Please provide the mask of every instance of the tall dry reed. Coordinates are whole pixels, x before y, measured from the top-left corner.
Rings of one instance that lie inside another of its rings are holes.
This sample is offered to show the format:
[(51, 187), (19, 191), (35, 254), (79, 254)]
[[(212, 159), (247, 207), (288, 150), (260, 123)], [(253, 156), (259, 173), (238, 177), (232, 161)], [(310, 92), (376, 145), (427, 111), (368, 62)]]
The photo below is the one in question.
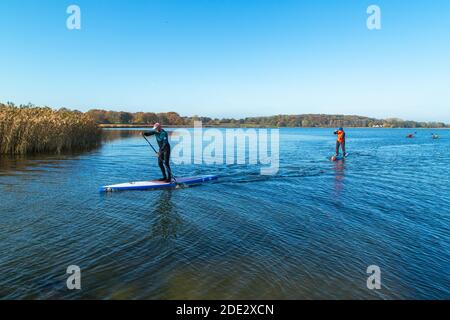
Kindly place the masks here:
[(93, 148), (99, 144), (101, 136), (100, 130), (92, 119), (88, 116), (80, 112), (69, 111), (65, 109), (57, 110), (46, 108), (25, 106), (17, 107), (10, 104), (8, 105), (0, 104), (0, 154), (25, 154), (48, 153), (56, 153), (86, 150)]

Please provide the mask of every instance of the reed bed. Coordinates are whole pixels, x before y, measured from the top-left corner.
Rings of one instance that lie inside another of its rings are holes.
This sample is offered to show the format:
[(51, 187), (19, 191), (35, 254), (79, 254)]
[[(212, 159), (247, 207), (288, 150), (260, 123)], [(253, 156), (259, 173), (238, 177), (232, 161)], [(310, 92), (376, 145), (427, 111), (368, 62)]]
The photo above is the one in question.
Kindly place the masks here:
[(43, 153), (58, 153), (89, 150), (97, 146), (101, 140), (101, 131), (93, 120), (89, 116), (82, 113), (64, 109), (56, 110), (49, 108), (23, 106), (17, 107), (13, 105), (8, 105), (0, 104), (0, 154), (15, 154), (19, 155)]

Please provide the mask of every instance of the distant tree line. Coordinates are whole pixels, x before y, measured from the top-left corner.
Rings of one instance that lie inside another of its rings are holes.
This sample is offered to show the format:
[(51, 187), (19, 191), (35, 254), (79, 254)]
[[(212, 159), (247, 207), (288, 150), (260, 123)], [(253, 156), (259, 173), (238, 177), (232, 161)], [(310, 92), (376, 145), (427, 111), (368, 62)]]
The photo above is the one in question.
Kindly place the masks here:
[(106, 125), (149, 125), (158, 122), (165, 125), (178, 126), (192, 126), (195, 121), (202, 121), (203, 125), (210, 126), (256, 127), (343, 127), (374, 127), (397, 128), (446, 128), (450, 127), (444, 123), (440, 122), (424, 122), (406, 121), (399, 119), (386, 119), (382, 120), (360, 116), (348, 115), (334, 115), (316, 114), (294, 115), (281, 115), (262, 117), (250, 117), (242, 119), (224, 118), (222, 119), (196, 116), (190, 117), (184, 117), (175, 112), (160, 113), (144, 112), (133, 113), (127, 112), (108, 111), (96, 109), (87, 112), (87, 115), (91, 117), (96, 123)]

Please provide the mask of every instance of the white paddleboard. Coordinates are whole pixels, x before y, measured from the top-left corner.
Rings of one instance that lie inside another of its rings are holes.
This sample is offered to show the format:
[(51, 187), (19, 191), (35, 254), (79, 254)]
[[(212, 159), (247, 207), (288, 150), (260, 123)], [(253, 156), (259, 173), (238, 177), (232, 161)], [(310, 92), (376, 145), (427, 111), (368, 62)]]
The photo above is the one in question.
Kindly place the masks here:
[(179, 185), (189, 185), (198, 184), (211, 181), (218, 179), (218, 176), (210, 175), (206, 175), (204, 176), (191, 177), (183, 178), (179, 178), (175, 181), (169, 183), (165, 182), (155, 181), (148, 181), (134, 182), (118, 184), (114, 185), (104, 186), (100, 188), (100, 192), (128, 191), (129, 190), (143, 190), (156, 189), (173, 188)]

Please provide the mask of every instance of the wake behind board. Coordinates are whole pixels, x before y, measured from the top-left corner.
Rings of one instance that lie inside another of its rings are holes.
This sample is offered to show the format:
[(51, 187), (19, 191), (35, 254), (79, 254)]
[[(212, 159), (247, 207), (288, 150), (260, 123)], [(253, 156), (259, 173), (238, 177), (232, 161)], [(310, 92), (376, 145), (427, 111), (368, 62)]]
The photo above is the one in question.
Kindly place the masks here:
[(104, 186), (100, 188), (100, 192), (112, 192), (121, 191), (140, 190), (161, 189), (174, 188), (180, 185), (194, 185), (216, 180), (218, 179), (218, 176), (210, 175), (206, 175), (204, 176), (190, 177), (184, 178), (180, 178), (175, 181), (170, 183), (157, 181), (150, 181), (134, 182), (119, 184), (114, 185)]

